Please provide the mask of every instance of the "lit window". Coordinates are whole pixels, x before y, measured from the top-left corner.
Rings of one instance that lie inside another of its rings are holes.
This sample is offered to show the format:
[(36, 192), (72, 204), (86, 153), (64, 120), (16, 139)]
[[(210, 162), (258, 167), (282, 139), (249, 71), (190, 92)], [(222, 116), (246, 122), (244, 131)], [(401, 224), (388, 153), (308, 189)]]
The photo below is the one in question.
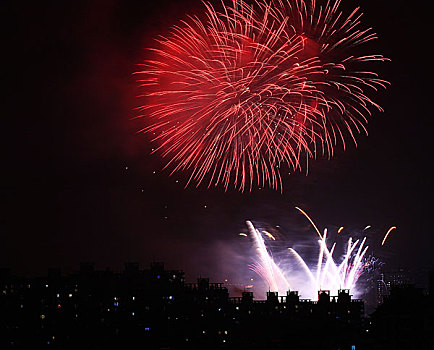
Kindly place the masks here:
[(70, 299), (72, 296), (71, 292), (68, 296)]
[(134, 316), (135, 316), (135, 312), (132, 312), (131, 315)]
[(45, 287), (48, 288), (48, 284), (46, 284)]
[(135, 300), (135, 296), (133, 296), (132, 298), (133, 302)]
[(40, 319), (44, 320), (45, 319), (45, 315), (43, 314), (41, 314), (40, 317)]

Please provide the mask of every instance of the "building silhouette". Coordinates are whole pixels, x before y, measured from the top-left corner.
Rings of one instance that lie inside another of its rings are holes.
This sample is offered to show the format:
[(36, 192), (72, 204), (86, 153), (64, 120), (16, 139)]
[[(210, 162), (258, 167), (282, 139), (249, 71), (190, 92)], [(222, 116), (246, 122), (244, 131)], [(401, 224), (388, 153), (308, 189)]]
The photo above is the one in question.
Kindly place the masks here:
[(386, 296), (390, 295), (390, 292), (393, 287), (398, 286), (406, 285), (410, 283), (409, 277), (404, 269), (401, 268), (393, 271), (381, 272), (378, 277), (376, 285), (376, 299), (377, 305), (382, 304)]
[[(183, 270), (166, 270), (163, 263), (153, 262), (148, 269), (141, 270), (138, 263), (126, 263), (124, 271), (96, 270), (92, 263), (82, 263), (76, 273), (64, 276), (60, 270), (50, 269), (46, 277), (24, 278), (13, 276), (8, 270), (0, 269), (0, 349), (38, 348), (57, 349), (127, 349), (138, 347), (149, 349), (272, 349), (376, 349), (379, 340), (402, 333), (400, 315), (395, 323), (390, 323), (396, 315), (393, 310), (397, 307), (407, 317), (422, 317), (422, 324), (429, 329), (429, 313), (408, 313), (408, 300), (415, 300), (414, 308), (430, 310), (429, 296), (411, 289), (402, 289), (400, 294), (393, 289), (371, 318), (364, 318), (364, 301), (351, 298), (350, 290), (340, 290), (336, 296), (326, 290), (318, 291), (318, 300), (301, 299), (297, 291), (289, 290), (284, 296), (269, 290), (265, 300), (255, 300), (252, 292), (244, 291), (241, 297), (231, 297), (223, 283), (211, 283), (208, 278), (200, 278), (194, 283), (186, 283)], [(395, 324), (397, 328), (391, 328), (390, 324)]]
[(434, 348), (434, 295), (429, 293), (424, 293), (422, 289), (418, 288), (411, 284), (403, 284), (399, 283), (391, 286), (389, 295), (385, 296), (382, 304), (379, 305), (370, 318), (371, 339), (376, 340), (372, 342), (372, 349), (379, 349), (383, 350), (394, 349), (401, 349), (428, 350)]

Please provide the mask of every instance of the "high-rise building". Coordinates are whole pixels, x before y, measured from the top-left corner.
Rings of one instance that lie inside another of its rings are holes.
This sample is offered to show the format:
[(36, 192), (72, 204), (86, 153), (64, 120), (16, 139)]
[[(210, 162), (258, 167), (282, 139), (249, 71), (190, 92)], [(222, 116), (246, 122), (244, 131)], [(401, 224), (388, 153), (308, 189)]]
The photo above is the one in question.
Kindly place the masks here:
[(381, 304), (384, 300), (384, 296), (390, 295), (390, 292), (393, 286), (400, 286), (408, 284), (410, 282), (406, 272), (404, 269), (400, 268), (400, 269), (388, 272), (384, 272), (380, 273), (379, 277), (376, 284), (376, 298), (377, 304)]

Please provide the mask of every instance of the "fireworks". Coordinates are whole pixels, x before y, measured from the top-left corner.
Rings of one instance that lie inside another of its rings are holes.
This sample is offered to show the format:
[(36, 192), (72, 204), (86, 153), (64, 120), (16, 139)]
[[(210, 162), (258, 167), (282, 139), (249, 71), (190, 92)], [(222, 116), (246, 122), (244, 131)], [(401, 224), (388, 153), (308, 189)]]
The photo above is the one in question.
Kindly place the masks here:
[[(309, 221), (318, 236), (319, 253), (315, 263), (310, 259), (306, 260), (294, 247), (287, 248), (286, 254), (282, 254), (282, 247), (286, 249), (285, 243), (276, 242), (276, 237), (267, 230), (257, 229), (250, 221), (246, 222), (248, 230), (256, 251), (255, 262), (249, 267), (262, 278), (269, 290), (285, 294), (290, 289), (298, 290), (304, 297), (316, 298), (319, 290), (328, 290), (335, 294), (340, 289), (347, 289), (357, 295), (362, 291), (357, 288), (357, 283), (362, 275), (372, 273), (383, 263), (372, 254), (367, 254), (369, 248), (366, 244), (367, 236), (355, 240), (352, 236), (347, 240), (342, 254), (337, 253), (336, 242), (330, 246), (327, 242), (328, 236), (327, 227), (322, 233), (305, 211), (296, 207)], [(387, 232), (381, 245), (383, 245), (389, 233), (397, 227), (392, 226)], [(341, 237), (342, 227), (337, 230), (337, 237)], [(271, 250), (276, 247), (280, 249), (273, 249), (278, 254), (273, 257)], [(367, 231), (369, 225), (360, 232)]]
[(268, 252), (263, 238), (261, 234), (253, 225), (250, 221), (246, 222), (249, 231), (253, 238), (258, 258), (257, 262), (251, 266), (252, 270), (262, 277), (272, 291), (287, 290), (290, 286), (282, 271), (276, 264), (273, 259)]
[(386, 233), (382, 241), (381, 245), (384, 245), (386, 241), (387, 238), (392, 230), (396, 229), (396, 226), (391, 226), (393, 227), (390, 227), (388, 231)]
[[(323, 234), (318, 242), (320, 247), (316, 267), (311, 268), (295, 249), (288, 248), (289, 253), (295, 259), (295, 263), (288, 264), (289, 256), (285, 259), (279, 259), (279, 264), (275, 262), (268, 250), (264, 239), (259, 230), (255, 228), (251, 222), (247, 220), (247, 225), (255, 246), (257, 254), (257, 258), (256, 263), (251, 266), (252, 270), (259, 274), (265, 282), (270, 290), (285, 294), (288, 289), (292, 287), (301, 291), (302, 294), (311, 298), (315, 298), (319, 290), (329, 290), (335, 293), (340, 289), (348, 289), (354, 292), (358, 280), (364, 271), (366, 265), (371, 266), (372, 258), (368, 259), (363, 259), (369, 247), (365, 245), (366, 241), (366, 237), (361, 240), (348, 239), (345, 252), (339, 264), (334, 257), (336, 243), (329, 249), (326, 243), (327, 235), (327, 229), (325, 229)], [(302, 273), (298, 267), (300, 265)]]
[(345, 16), (339, 10), (339, 1), (331, 1), (322, 7), (313, 0), (259, 0), (252, 6), (240, 0), (234, 0), (230, 3), (224, 3), (222, 11), (215, 10), (211, 4), (205, 3), (207, 20), (191, 17), (180, 25), (172, 28), (169, 36), (158, 39), (159, 47), (152, 50), (154, 56), (145, 62), (139, 74), (144, 105), (140, 108), (146, 124), (142, 131), (150, 134), (159, 144), (158, 149), (173, 172), (185, 170), (191, 174), (188, 182), (205, 183), (212, 187), (222, 183), (226, 189), (232, 185), (242, 192), (256, 185), (282, 189), (281, 172), (307, 169), (309, 159), (319, 156), (331, 157), (335, 146), (341, 142), (344, 149), (349, 139), (356, 143), (356, 134), (367, 133), (366, 125), (373, 109), (382, 110), (367, 94), (388, 84), (367, 68), (374, 61), (386, 61), (383, 56), (376, 54), (356, 54), (353, 48), (376, 38), (376, 34), (360, 26), (361, 13), (357, 9)]

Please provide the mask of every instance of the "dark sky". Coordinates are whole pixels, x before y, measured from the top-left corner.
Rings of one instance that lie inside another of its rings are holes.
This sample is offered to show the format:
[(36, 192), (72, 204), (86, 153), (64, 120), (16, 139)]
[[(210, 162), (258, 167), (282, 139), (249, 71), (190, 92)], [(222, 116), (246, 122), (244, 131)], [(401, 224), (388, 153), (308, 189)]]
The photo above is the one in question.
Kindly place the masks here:
[(346, 152), (338, 151), (334, 159), (311, 161), (309, 175), (297, 173), (285, 178), (284, 193), (267, 190), (255, 190), (250, 193), (191, 187), (184, 190), (187, 174), (168, 175), (158, 155), (150, 155), (152, 144), (136, 132), (141, 126), (140, 121), (132, 121), (138, 101), (134, 72), (145, 54), (145, 49), (156, 35), (163, 33), (187, 13), (201, 10), (201, 2), (168, 0), (150, 1), (81, 1), (9, 2), (4, 5), (2, 28), (5, 64), (1, 68), (5, 102), (2, 114), (2, 130), (5, 154), (1, 163), (1, 196), (5, 205), (1, 217), (0, 266), (7, 266), (20, 273), (29, 274), (45, 272), (48, 267), (58, 266), (67, 271), (76, 269), (80, 261), (95, 261), (97, 268), (121, 269), (125, 261), (139, 261), (144, 268), (153, 260), (164, 260), (168, 267), (184, 269), (192, 280), (200, 273), (215, 279), (225, 275), (224, 266), (231, 263), (221, 249), (239, 248), (237, 234), (244, 229), (246, 218), (279, 226), (289, 232), (294, 224), (306, 224), (294, 206), (299, 206), (307, 210), (320, 227), (335, 228), (341, 226), (357, 229), (372, 225), (377, 236), (371, 238), (375, 247), (379, 246), (378, 240), (392, 224), (398, 227), (389, 238), (388, 244), (380, 253), (390, 267), (403, 266), (421, 275), (434, 265), (432, 219), (432, 172), (433, 129), (430, 43), (432, 30), (424, 2), (342, 0), (344, 9), (362, 6), (364, 25), (373, 27), (381, 38), (371, 47), (393, 60), (379, 68), (382, 76), (391, 82), (390, 88), (377, 94), (376, 99), (385, 109), (384, 113), (375, 112), (368, 126), (369, 136), (360, 135), (358, 147), (350, 146)]

